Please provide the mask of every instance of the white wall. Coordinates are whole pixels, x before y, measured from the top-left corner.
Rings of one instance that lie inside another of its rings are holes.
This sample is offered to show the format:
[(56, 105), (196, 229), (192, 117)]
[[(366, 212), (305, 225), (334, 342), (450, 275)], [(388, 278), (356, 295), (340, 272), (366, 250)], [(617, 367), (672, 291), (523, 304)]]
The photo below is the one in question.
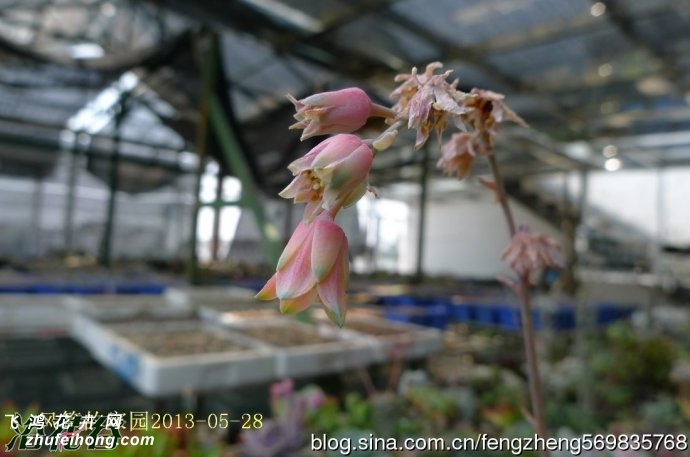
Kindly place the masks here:
[[(458, 196), (445, 200), (429, 202), (427, 208), (424, 257), (423, 262), (424, 273), (432, 275), (452, 274), (468, 278), (485, 279), (493, 279), (498, 274), (507, 274), (508, 270), (499, 258), (509, 241), (508, 231), (499, 205), (493, 202), (493, 196), (487, 192), (483, 192), (474, 197)], [(540, 230), (560, 242), (560, 233), (534, 215), (523, 206), (511, 200), (511, 205), (518, 224), (527, 224), (534, 230)], [(411, 250), (415, 252), (419, 214), (418, 206), (411, 204), (411, 230), (410, 242), (414, 245)], [(417, 262), (414, 257), (411, 262)]]
[[(588, 224), (604, 231), (609, 221), (620, 221), (633, 228), (641, 235), (654, 239), (659, 234), (663, 242), (683, 246), (690, 244), (690, 213), (687, 209), (690, 198), (690, 167), (676, 167), (678, 168), (622, 170), (613, 172), (599, 171), (589, 173), (588, 195), (589, 215)], [(537, 191), (545, 189), (558, 196), (562, 193), (563, 177), (559, 174), (535, 176), (526, 180), (526, 186)], [(580, 191), (578, 173), (572, 172), (568, 179), (571, 198), (576, 199)], [(660, 187), (658, 179), (663, 180)], [(613, 235), (626, 235), (618, 233)]]
[[(684, 246), (690, 244), (690, 213), (687, 209), (690, 198), (690, 167), (655, 170), (636, 170), (605, 174), (601, 172), (592, 174), (591, 180), (590, 201), (593, 206), (600, 208), (633, 225), (651, 237), (655, 237), (659, 229), (662, 242)], [(657, 181), (662, 178), (661, 190)]]

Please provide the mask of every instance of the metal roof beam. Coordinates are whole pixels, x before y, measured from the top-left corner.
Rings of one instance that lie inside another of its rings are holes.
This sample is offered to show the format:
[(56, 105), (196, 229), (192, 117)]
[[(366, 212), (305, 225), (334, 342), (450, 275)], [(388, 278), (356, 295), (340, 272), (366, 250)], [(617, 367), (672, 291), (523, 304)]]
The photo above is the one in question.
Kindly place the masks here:
[[(494, 38), (481, 45), (480, 49), (493, 55), (508, 53), (526, 48), (578, 37), (604, 29), (610, 22), (589, 15), (581, 17), (576, 17), (569, 20), (542, 24), (529, 30), (521, 30), (516, 33), (508, 34)], [(685, 0), (674, 0), (645, 12), (644, 19), (651, 19), (675, 12), (677, 8), (683, 6), (687, 7)]]
[(662, 65), (662, 70), (664, 74), (674, 85), (679, 94), (684, 88), (679, 85), (683, 78), (683, 73), (673, 61), (672, 57), (665, 49), (645, 40), (639, 35), (635, 29), (633, 18), (629, 17), (623, 9), (619, 7), (618, 2), (611, 0), (598, 0), (606, 6), (606, 16), (609, 20), (630, 42), (635, 47), (649, 54), (659, 60)]
[[(331, 69), (342, 74), (356, 78), (376, 72), (392, 72), (393, 69), (375, 59), (366, 57), (326, 38), (323, 34), (343, 25), (346, 19), (350, 21), (356, 19), (360, 15), (348, 14), (346, 18), (329, 24), (323, 32), (309, 35), (288, 29), (282, 24), (248, 5), (238, 2), (191, 3), (186, 0), (160, 0), (157, 4), (173, 9), (206, 22), (240, 31), (256, 37), (270, 45), (278, 53), (293, 54), (305, 60)], [(390, 0), (379, 0), (366, 7), (367, 11), (373, 12), (375, 8), (385, 8)]]

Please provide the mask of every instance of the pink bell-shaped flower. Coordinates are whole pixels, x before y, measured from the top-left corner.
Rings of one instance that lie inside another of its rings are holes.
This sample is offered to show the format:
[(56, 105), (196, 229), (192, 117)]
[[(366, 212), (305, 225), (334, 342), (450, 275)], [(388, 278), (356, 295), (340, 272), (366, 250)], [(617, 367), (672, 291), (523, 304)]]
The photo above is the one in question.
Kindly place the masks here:
[(368, 176), (373, 160), (372, 150), (358, 136), (350, 134), (339, 134), (323, 141), (304, 156), (291, 163), (288, 167), (296, 178), (279, 194), (282, 198), (294, 199), (294, 203), (307, 203), (303, 219), (308, 223), (318, 214), (324, 210), (330, 211), (334, 214), (342, 207), (350, 206), (361, 198), (368, 188)]
[(289, 129), (304, 129), (300, 140), (320, 135), (354, 132), (364, 126), (373, 109), (372, 102), (366, 93), (361, 89), (353, 87), (335, 91), (318, 93), (298, 101), (291, 95), (287, 96), (296, 108), (295, 118), (298, 122), (292, 125)]
[(259, 300), (271, 300), (276, 298), (280, 299), (280, 309), (282, 313), (291, 314), (305, 310), (318, 299), (322, 303), (329, 318), (338, 326), (343, 326), (347, 308), (345, 288), (349, 273), (348, 242), (344, 231), (334, 222), (331, 213), (323, 212), (310, 223), (300, 222), (279, 259), (276, 272), (256, 296)]

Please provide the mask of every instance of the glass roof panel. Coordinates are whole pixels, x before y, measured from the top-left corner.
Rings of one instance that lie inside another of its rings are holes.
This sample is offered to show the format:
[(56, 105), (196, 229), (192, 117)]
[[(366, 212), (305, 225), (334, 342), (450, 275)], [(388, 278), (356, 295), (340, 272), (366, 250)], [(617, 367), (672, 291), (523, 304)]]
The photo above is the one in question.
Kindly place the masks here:
[(616, 6), (624, 10), (627, 15), (638, 16), (642, 16), (656, 13), (660, 10), (671, 10), (678, 11), (678, 10), (690, 8), (690, 0), (647, 0), (639, 1), (620, 1), (616, 2)]
[(470, 90), (475, 87), (501, 92), (509, 92), (508, 88), (490, 75), (473, 65), (459, 61), (450, 61), (443, 68), (452, 70), (451, 78), (459, 78), (459, 87), (464, 90)]
[(321, 0), (317, 1), (309, 0), (242, 0), (253, 3), (263, 3), (267, 8), (271, 8), (274, 15), (281, 15), (288, 20), (291, 12), (296, 17), (303, 15), (309, 18), (316, 23), (320, 23), (321, 28), (342, 15), (350, 12), (351, 8), (348, 4), (337, 0)]
[(488, 61), (507, 74), (518, 75), (523, 79), (534, 84), (542, 84), (554, 88), (571, 86), (586, 82), (593, 83), (615, 77), (631, 78), (649, 71), (649, 67), (655, 65), (654, 61), (631, 46), (628, 40), (612, 27), (590, 33), (523, 49), (504, 54), (489, 56)]
[(690, 43), (690, 33), (688, 32), (690, 25), (690, 9), (681, 11), (670, 11), (664, 14), (657, 15), (640, 19), (634, 23), (635, 30), (643, 40), (648, 41), (657, 48), (662, 49), (666, 52), (676, 52), (683, 47), (686, 49)]
[(484, 42), (500, 36), (513, 34), (522, 30), (528, 30), (546, 23), (571, 21), (575, 19), (589, 16), (589, 2), (582, 0), (572, 0), (565, 2), (556, 2), (549, 0), (472, 0), (460, 2), (452, 0), (435, 0), (433, 4), (425, 0), (407, 0), (394, 5), (393, 10), (459, 44), (468, 45)]
[(436, 58), (440, 51), (434, 46), (399, 26), (376, 16), (367, 16), (338, 29), (335, 33), (336, 41), (349, 48), (360, 52), (368, 56), (382, 60), (394, 68), (405, 70), (412, 64), (423, 64)]
[(164, 41), (186, 30), (188, 22), (175, 14), (166, 12), (149, 3), (123, 0), (94, 1), (90, 0), (52, 1), (45, 0), (41, 2), (25, 1), (0, 3), (0, 39), (20, 48), (29, 53), (63, 63), (75, 63), (102, 68), (117, 68), (140, 61), (157, 50)]

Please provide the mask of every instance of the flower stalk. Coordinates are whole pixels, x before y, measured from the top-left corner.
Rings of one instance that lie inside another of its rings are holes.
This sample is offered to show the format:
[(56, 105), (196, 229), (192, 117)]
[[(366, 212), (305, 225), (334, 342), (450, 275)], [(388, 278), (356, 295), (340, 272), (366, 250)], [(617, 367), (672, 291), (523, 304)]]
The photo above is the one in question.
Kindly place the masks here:
[[(544, 411), (540, 372), (538, 364), (535, 341), (536, 340), (532, 316), (529, 290), (530, 284), (529, 273), (525, 272), (519, 275), (518, 282), (512, 288), (517, 295), (520, 306), (521, 323), (524, 348), (527, 367), (527, 373), (532, 412), (532, 421), (536, 432), (541, 438), (547, 439), (547, 430)], [(494, 190), (506, 221), (511, 239), (517, 234), (516, 225), (508, 200), (502, 176), (495, 156), (489, 147), (491, 143), (487, 132), (482, 133), (482, 146), (486, 151), (495, 185)], [(549, 450), (543, 450), (543, 457), (549, 457)]]
[(371, 103), (371, 111), (370, 116), (386, 118), (391, 119), (395, 119), (397, 114), (394, 110), (390, 108), (376, 103)]

